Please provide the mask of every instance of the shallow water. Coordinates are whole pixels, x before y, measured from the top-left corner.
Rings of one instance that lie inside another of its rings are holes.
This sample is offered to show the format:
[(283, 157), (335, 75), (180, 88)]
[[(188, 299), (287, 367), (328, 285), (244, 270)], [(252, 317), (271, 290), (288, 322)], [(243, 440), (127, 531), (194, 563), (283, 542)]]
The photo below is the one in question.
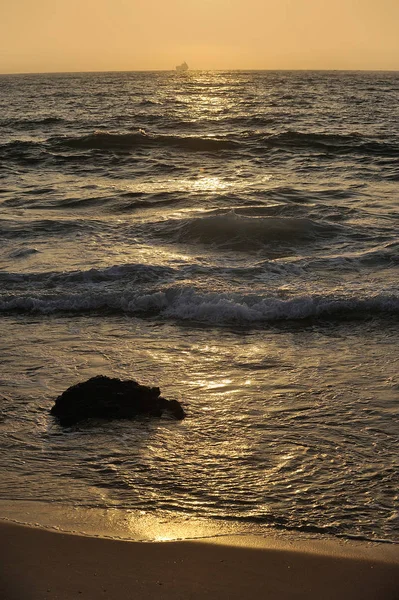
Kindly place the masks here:
[[(3, 138), (0, 145), (1, 178), (0, 319), (2, 345), (0, 443), (2, 447), (0, 497), (4, 502), (46, 503), (50, 507), (127, 511), (135, 517), (176, 523), (188, 519), (253, 531), (273, 530), (398, 541), (398, 274), (397, 195), (399, 139), (397, 105), (399, 79), (396, 73), (193, 73), (183, 77), (170, 73), (123, 73), (0, 77)], [(189, 416), (180, 424), (168, 419), (89, 423), (62, 430), (48, 413), (55, 397), (70, 385), (100, 373), (160, 386), (164, 396), (181, 400)]]
[[(86, 507), (134, 509), (168, 515), (171, 520), (187, 516), (266, 524), (285, 529), (382, 539), (395, 538), (397, 530), (397, 453), (398, 431), (397, 400), (397, 326), (386, 331), (379, 322), (313, 325), (308, 327), (242, 330), (190, 328), (156, 322), (82, 316), (78, 318), (5, 318), (6, 328), (12, 341), (4, 354), (10, 378), (2, 384), (9, 400), (3, 402), (2, 424), (3, 468), (1, 495), (3, 499), (37, 500)], [(165, 396), (182, 400), (189, 415), (181, 424), (169, 419), (108, 422), (96, 422), (62, 430), (48, 413), (55, 396), (65, 388), (65, 382), (81, 381), (99, 372), (160, 385)]]

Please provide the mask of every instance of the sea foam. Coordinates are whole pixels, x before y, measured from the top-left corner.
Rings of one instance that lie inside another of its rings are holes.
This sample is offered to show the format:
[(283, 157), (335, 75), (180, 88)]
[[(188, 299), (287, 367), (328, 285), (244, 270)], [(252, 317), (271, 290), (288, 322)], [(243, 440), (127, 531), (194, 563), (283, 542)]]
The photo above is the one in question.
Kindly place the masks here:
[(287, 320), (302, 320), (312, 318), (368, 318), (372, 316), (397, 315), (399, 311), (399, 296), (393, 293), (377, 294), (373, 296), (315, 295), (301, 295), (290, 298), (269, 297), (256, 295), (240, 295), (236, 293), (202, 293), (192, 288), (176, 287), (144, 293), (126, 292), (98, 292), (94, 290), (79, 293), (59, 294), (55, 293), (10, 295), (4, 296), (0, 301), (0, 311), (5, 312), (26, 312), (44, 314), (102, 311), (141, 316), (157, 316), (163, 319), (187, 320), (220, 325), (232, 323), (245, 324), (260, 322), (275, 322)]

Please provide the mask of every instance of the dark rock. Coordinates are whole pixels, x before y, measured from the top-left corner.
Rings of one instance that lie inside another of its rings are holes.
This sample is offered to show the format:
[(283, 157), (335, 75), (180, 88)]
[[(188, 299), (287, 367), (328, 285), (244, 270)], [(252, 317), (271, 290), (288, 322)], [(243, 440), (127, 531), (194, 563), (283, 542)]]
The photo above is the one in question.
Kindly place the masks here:
[(51, 414), (58, 418), (61, 425), (68, 426), (89, 418), (120, 419), (129, 419), (141, 415), (160, 417), (165, 410), (178, 421), (185, 417), (185, 413), (180, 403), (174, 399), (170, 401), (160, 396), (160, 389), (156, 387), (150, 387), (140, 384), (133, 380), (123, 381), (117, 378), (111, 378), (99, 375), (88, 380), (70, 387), (58, 397), (50, 411)]

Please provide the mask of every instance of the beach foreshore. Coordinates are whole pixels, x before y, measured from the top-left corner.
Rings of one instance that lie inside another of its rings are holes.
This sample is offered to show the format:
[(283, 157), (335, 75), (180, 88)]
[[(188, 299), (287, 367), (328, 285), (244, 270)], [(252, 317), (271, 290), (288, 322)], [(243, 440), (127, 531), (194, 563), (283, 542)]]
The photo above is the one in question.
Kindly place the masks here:
[(399, 596), (399, 547), (395, 545), (354, 543), (314, 540), (296, 542), (271, 538), (234, 536), (210, 539), (145, 543), (90, 537), (52, 531), (1, 521), (0, 526), (1, 537), (0, 578), (0, 599), (5, 600), (70, 600), (75, 598), (119, 600), (160, 598), (167, 599), (216, 599), (269, 598), (275, 600), (321, 599), (326, 600), (396, 600)]

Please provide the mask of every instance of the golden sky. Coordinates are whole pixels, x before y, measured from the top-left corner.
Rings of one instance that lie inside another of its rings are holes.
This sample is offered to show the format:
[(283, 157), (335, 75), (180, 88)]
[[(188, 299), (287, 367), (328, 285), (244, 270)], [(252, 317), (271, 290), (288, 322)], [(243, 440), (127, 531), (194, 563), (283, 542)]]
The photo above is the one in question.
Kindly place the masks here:
[(0, 73), (31, 72), (170, 69), (185, 59), (192, 69), (376, 69), (399, 70), (399, 0), (71, 0), (0, 0)]

